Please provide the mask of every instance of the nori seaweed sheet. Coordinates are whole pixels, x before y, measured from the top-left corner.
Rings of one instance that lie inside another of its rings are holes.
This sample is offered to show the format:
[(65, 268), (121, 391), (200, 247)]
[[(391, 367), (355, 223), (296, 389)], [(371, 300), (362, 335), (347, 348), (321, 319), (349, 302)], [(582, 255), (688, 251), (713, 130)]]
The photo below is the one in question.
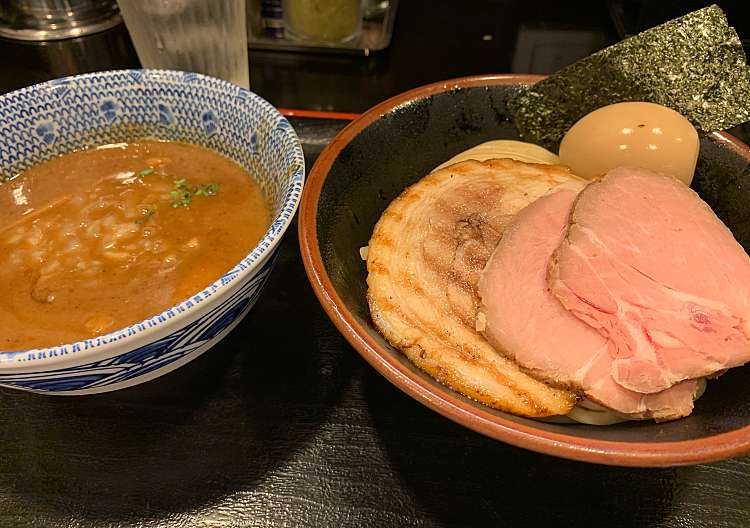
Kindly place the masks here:
[(708, 132), (725, 129), (750, 120), (750, 71), (747, 66), (744, 51), (735, 30), (727, 24), (725, 15), (718, 6), (712, 5), (660, 25), (613, 45), (560, 70), (546, 79), (519, 91), (508, 101), (508, 106), (523, 139), (556, 150), (565, 132), (581, 117), (600, 107), (623, 101), (648, 101), (671, 107), (689, 119), (698, 130)]

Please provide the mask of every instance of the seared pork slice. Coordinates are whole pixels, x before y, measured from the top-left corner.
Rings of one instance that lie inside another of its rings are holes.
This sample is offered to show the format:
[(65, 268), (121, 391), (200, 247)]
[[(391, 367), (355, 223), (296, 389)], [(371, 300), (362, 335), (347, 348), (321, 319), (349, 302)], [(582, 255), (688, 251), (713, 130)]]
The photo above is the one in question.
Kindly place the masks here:
[(559, 183), (574, 179), (567, 170), (556, 166), (527, 164), (510, 160), (490, 160), (484, 162), (468, 161), (435, 171), (407, 189), (387, 207), (375, 227), (369, 246), (367, 260), (368, 301), (374, 323), (391, 344), (402, 351), (412, 362), (444, 384), (465, 395), (490, 406), (524, 416), (537, 417), (566, 414), (576, 404), (577, 396), (569, 391), (550, 387), (522, 372), (515, 364), (493, 349), (474, 327), (479, 303), (476, 289), (479, 275), (508, 223), (515, 213)]
[(609, 354), (606, 338), (571, 314), (549, 291), (547, 285), (547, 269), (551, 256), (564, 237), (570, 212), (578, 192), (584, 186), (580, 183), (577, 188), (563, 188), (539, 199), (521, 211), (509, 225), (481, 275), (479, 288), (486, 325), (484, 333), (490, 342), (533, 375), (554, 385), (584, 392), (589, 399), (633, 418), (673, 419), (688, 415), (692, 410), (696, 383), (690, 380), (657, 394), (644, 395), (626, 389), (614, 382), (611, 372), (612, 360)]
[(750, 259), (728, 230), (696, 193), (674, 178), (635, 168), (617, 168), (588, 186), (580, 194), (571, 215), (565, 238), (553, 257), (548, 277), (552, 292), (570, 312), (609, 339), (609, 353), (613, 359), (612, 372), (615, 381), (625, 388), (642, 393), (655, 393), (686, 379), (702, 377), (745, 363), (750, 359), (750, 348), (748, 320), (750, 316)]

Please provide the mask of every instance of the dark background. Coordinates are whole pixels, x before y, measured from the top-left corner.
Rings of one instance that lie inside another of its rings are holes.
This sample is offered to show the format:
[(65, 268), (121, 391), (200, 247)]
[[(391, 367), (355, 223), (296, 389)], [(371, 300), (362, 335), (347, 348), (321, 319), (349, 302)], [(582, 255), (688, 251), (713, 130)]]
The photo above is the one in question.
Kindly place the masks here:
[[(531, 453), (482, 437), (431, 412), (387, 383), (351, 349), (322, 312), (309, 286), (300, 261), (295, 230), (289, 230), (267, 289), (249, 316), (221, 344), (177, 372), (135, 388), (98, 396), (62, 398), (0, 390), (0, 526), (140, 527), (339, 526), (396, 527), (535, 526), (543, 522), (563, 526), (750, 527), (750, 457), (687, 468), (640, 470), (588, 465)], [(704, 5), (708, 2), (533, 2), (486, 0), (401, 0), (391, 47), (368, 57), (251, 51), (251, 88), (279, 107), (359, 112), (394, 94), (425, 83), (464, 75), (513, 71), (547, 73), (633, 33)], [(139, 65), (123, 25), (99, 35), (37, 45), (0, 39), (0, 93), (61, 75)], [(293, 123), (301, 137), (309, 164), (344, 122), (294, 118)], [(749, 48), (750, 25), (740, 2), (719, 2)]]

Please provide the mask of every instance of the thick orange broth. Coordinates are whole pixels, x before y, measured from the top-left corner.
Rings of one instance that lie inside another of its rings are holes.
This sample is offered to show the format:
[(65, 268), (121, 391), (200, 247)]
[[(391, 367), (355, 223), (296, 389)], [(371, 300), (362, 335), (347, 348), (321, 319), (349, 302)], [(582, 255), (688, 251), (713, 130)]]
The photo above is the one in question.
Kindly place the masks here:
[(239, 165), (208, 149), (183, 143), (145, 140), (126, 144), (114, 144), (67, 154), (33, 167), (0, 185), (0, 350), (13, 350), (58, 345), (105, 333), (152, 316), (200, 291), (233, 267), (256, 245), (270, 223), (270, 209), (257, 183)]

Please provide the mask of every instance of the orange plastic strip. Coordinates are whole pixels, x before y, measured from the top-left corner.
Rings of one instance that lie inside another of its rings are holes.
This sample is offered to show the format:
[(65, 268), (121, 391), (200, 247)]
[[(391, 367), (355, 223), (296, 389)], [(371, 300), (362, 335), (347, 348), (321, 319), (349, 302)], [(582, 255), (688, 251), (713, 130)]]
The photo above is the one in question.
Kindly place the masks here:
[(345, 120), (350, 121), (358, 118), (362, 114), (340, 112), (308, 110), (296, 109), (278, 108), (278, 111), (283, 115), (287, 117), (303, 117), (307, 118), (330, 119)]

